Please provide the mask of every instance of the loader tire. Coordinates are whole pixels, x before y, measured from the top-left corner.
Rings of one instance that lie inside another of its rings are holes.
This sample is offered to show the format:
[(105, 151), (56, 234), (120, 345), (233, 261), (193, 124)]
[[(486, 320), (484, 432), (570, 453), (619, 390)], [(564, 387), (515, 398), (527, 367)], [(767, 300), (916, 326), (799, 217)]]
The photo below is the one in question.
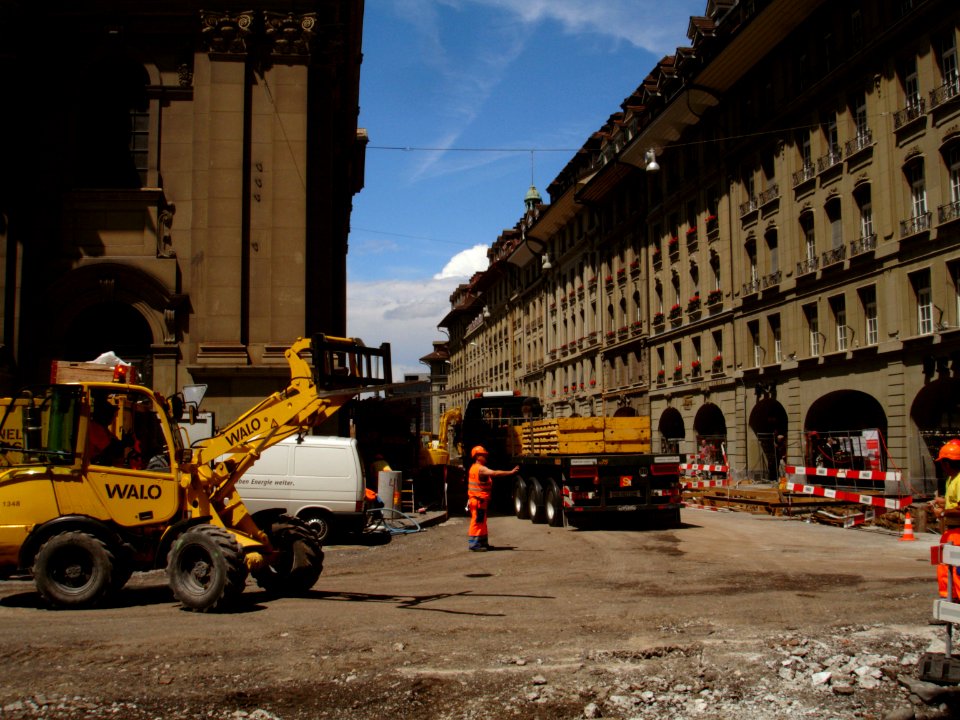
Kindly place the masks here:
[(50, 538), (42, 545), (35, 556), (32, 572), (39, 593), (52, 608), (83, 608), (92, 607), (102, 602), (113, 593), (114, 555), (103, 541), (91, 534), (79, 531), (62, 532)]
[(529, 510), (527, 506), (527, 485), (523, 478), (517, 477), (514, 488), (513, 499), (515, 516), (519, 519), (529, 519)]
[(545, 504), (545, 513), (547, 522), (550, 527), (562, 527), (564, 523), (564, 514), (562, 502), (555, 486), (551, 482), (546, 493)]
[(543, 503), (544, 495), (542, 487), (538, 481), (532, 479), (528, 492), (528, 499), (527, 503), (528, 509), (528, 516), (533, 524), (544, 524), (546, 521), (546, 516), (545, 507)]
[(322, 572), (324, 555), (320, 544), (314, 532), (307, 523), (290, 516), (280, 516), (266, 531), (271, 543), (278, 553), (269, 567), (255, 574), (255, 578), (259, 586), (272, 593), (285, 596), (305, 595), (317, 582)]
[(225, 609), (232, 605), (243, 591), (247, 575), (247, 568), (241, 547), (233, 534), (214, 525), (202, 524), (190, 528), (176, 539), (168, 555), (167, 569), (169, 584), (175, 597), (188, 609), (201, 612), (215, 611)]

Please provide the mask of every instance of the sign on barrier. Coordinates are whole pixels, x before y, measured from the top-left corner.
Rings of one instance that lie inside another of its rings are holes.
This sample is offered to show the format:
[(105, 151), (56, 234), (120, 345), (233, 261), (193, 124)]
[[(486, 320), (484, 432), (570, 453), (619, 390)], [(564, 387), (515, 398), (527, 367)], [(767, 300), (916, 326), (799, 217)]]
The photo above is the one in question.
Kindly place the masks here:
[(823, 497), (893, 510), (903, 510), (913, 503), (912, 496), (904, 496), (896, 498), (886, 498), (841, 491), (831, 488), (793, 483), (786, 483), (783, 489), (787, 492)]

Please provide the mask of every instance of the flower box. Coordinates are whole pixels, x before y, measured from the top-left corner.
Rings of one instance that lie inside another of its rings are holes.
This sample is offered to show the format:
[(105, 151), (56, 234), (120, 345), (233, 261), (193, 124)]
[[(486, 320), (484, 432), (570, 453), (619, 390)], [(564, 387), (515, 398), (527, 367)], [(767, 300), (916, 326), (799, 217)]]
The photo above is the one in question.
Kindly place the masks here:
[(696, 226), (692, 226), (686, 231), (686, 235), (688, 239), (697, 235), (697, 228)]
[(710, 291), (707, 296), (706, 304), (711, 305), (720, 302), (722, 299), (722, 290), (716, 289)]
[(624, 276), (626, 272), (626, 268), (621, 268), (617, 270), (617, 275), (618, 277), (622, 277)]
[(652, 321), (654, 325), (659, 325), (664, 323), (664, 313), (658, 312), (654, 314)]
[(596, 381), (595, 379), (591, 379), (590, 381), (590, 385), (591, 387), (595, 387), (596, 385)]
[(606, 338), (611, 339), (615, 337), (615, 331), (611, 330), (606, 332)]
[(660, 369), (657, 373), (657, 382), (662, 384), (665, 380), (665, 371)]

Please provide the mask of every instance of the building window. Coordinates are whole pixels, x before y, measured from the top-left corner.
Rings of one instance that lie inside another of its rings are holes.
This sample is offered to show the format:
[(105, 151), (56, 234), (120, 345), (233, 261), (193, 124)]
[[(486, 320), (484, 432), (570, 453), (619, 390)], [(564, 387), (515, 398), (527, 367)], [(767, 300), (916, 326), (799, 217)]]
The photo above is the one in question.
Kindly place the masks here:
[(813, 304), (805, 305), (803, 309), (809, 335), (810, 349), (810, 357), (818, 357), (821, 353), (820, 336), (817, 310), (817, 306), (814, 302)]
[(917, 335), (925, 335), (933, 333), (933, 308), (930, 270), (924, 270), (912, 274), (910, 278), (914, 294), (917, 310)]
[(864, 330), (865, 342), (867, 346), (877, 345), (879, 340), (877, 299), (875, 285), (862, 288), (858, 291), (864, 319)]
[(950, 200), (952, 204), (960, 203), (960, 146), (956, 145), (949, 150), (947, 156), (948, 168), (949, 172)]
[(910, 58), (905, 64), (903, 70), (903, 87), (905, 98), (906, 106), (911, 109), (918, 108), (921, 102), (917, 65), (915, 58)]
[(147, 175), (149, 168), (149, 112), (131, 111), (130, 116), (131, 123), (130, 152), (132, 161), (140, 179), (141, 187), (147, 187)]
[(855, 197), (859, 213), (859, 223), (860, 239), (872, 237), (874, 233), (873, 222), (871, 189), (869, 185), (865, 185), (857, 190)]
[(780, 315), (771, 315), (769, 319), (770, 332), (774, 345), (774, 359), (777, 364), (783, 362), (782, 344), (780, 318)]
[(869, 124), (867, 110), (867, 102), (865, 93), (861, 92), (855, 96), (853, 103), (853, 109), (856, 137), (859, 140), (865, 140), (869, 135)]
[(954, 97), (960, 89), (958, 79), (958, 70), (956, 40), (952, 31), (940, 39), (937, 60), (940, 70), (946, 97)]
[(907, 179), (910, 187), (912, 218), (919, 218), (925, 215), (927, 211), (927, 203), (924, 172), (924, 167), (922, 159), (917, 160), (909, 164), (906, 169)]
[(833, 317), (836, 337), (836, 347), (837, 351), (846, 351), (848, 348), (848, 329), (846, 317), (845, 297), (842, 294), (834, 297), (830, 298), (829, 303)]
[(772, 229), (765, 235), (769, 257), (769, 272), (772, 274), (779, 272), (778, 238), (776, 229)]
[(747, 323), (747, 327), (753, 351), (753, 367), (760, 367), (763, 363), (764, 350), (761, 344), (759, 328), (759, 321), (752, 321)]
[(831, 242), (831, 247), (835, 249), (843, 245), (842, 228), (842, 217), (841, 204), (839, 198), (836, 198), (827, 204), (826, 209), (827, 218), (829, 223)]
[(859, 49), (863, 43), (863, 19), (861, 9), (858, 7), (851, 12), (849, 19), (849, 44), (851, 49)]

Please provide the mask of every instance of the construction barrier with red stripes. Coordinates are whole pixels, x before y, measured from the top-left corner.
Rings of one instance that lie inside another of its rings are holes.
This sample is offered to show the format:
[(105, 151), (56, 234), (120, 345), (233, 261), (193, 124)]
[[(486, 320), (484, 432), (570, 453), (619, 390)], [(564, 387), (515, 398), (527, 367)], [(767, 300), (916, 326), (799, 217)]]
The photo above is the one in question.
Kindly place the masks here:
[[(782, 485), (783, 491), (828, 498), (891, 510), (901, 510), (910, 506), (914, 500), (910, 495), (893, 498), (886, 498), (813, 485), (787, 482)], [(812, 475), (845, 479), (900, 482), (902, 477), (901, 472), (882, 472), (876, 471), (836, 469), (813, 467), (786, 466), (785, 471), (788, 475)]]
[[(682, 475), (691, 471), (695, 472), (720, 473), (726, 474), (729, 470), (728, 465), (697, 464), (691, 463), (681, 463), (679, 466)], [(685, 489), (696, 489), (731, 486), (732, 482), (729, 478), (716, 478), (716, 479), (697, 481), (682, 481), (681, 486)]]

